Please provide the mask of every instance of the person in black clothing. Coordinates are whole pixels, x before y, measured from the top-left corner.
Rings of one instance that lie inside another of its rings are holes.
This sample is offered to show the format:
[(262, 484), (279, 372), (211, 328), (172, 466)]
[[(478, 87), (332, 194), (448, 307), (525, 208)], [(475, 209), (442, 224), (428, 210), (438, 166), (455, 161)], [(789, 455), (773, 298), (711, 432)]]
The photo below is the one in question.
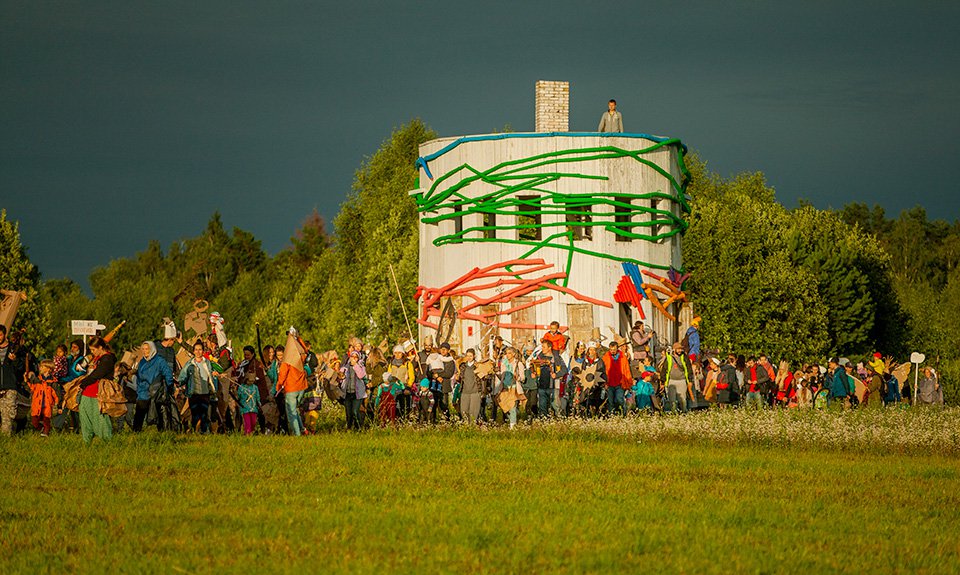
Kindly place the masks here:
[(736, 364), (737, 360), (736, 356), (732, 354), (728, 355), (726, 363), (721, 366), (716, 388), (717, 388), (717, 400), (720, 407), (737, 404), (739, 400), (739, 389)]
[(17, 395), (21, 380), (17, 379), (15, 365), (17, 358), (17, 350), (7, 338), (7, 330), (4, 325), (0, 325), (0, 432), (11, 437), (13, 434), (16, 415)]

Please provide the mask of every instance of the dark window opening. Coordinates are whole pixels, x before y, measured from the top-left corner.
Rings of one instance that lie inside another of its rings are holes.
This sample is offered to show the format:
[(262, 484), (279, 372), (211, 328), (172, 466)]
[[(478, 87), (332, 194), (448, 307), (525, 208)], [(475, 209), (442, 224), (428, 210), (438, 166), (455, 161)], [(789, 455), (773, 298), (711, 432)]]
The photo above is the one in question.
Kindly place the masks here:
[[(654, 224), (650, 226), (650, 235), (654, 237), (658, 235), (659, 231), (659, 224)], [(651, 198), (649, 201), (649, 206), (651, 210), (653, 210), (657, 208), (658, 202), (657, 198)], [(652, 222), (658, 219), (658, 215), (652, 211), (650, 211), (650, 218)]]
[[(615, 206), (615, 224), (618, 229), (625, 232), (632, 232), (631, 217), (632, 208), (628, 205), (631, 204), (631, 199), (627, 197), (616, 197), (615, 201), (619, 203)], [(620, 234), (616, 234), (616, 241), (628, 242), (632, 241), (632, 238)], [(627, 206), (618, 205), (620, 204), (627, 204)]]
[(619, 323), (619, 334), (629, 334), (632, 328), (632, 312), (631, 305), (627, 303), (619, 303), (618, 309)]
[(567, 207), (567, 211), (579, 213), (566, 214), (566, 222), (581, 224), (589, 224), (587, 225), (568, 225), (567, 228), (572, 233), (575, 240), (584, 240), (588, 241), (592, 240), (592, 226), (590, 224), (592, 220), (590, 215), (591, 211), (590, 206)]
[(484, 212), (482, 215), (482, 227), (489, 228), (484, 230), (483, 237), (487, 239), (496, 239), (496, 229), (494, 229), (496, 225), (496, 214)]
[(537, 241), (541, 240), (541, 214), (531, 212), (539, 212), (541, 208), (539, 196), (520, 196), (519, 199), (522, 202), (518, 208), (518, 211), (528, 213), (521, 213), (518, 217), (518, 235), (520, 240)]
[(455, 243), (461, 243), (462, 239), (463, 225), (463, 221), (462, 208), (458, 206), (453, 209), (453, 213), (457, 215), (453, 218), (454, 224), (454, 230), (456, 238)]

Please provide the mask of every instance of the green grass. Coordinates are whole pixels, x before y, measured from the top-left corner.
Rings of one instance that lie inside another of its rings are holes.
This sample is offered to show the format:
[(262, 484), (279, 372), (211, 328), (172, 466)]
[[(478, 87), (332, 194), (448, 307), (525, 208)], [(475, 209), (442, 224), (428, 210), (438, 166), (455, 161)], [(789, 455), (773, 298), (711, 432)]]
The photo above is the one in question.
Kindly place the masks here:
[[(303, 572), (307, 573), (626, 572), (905, 572), (960, 572), (960, 466), (953, 453), (893, 453), (878, 449), (847, 450), (795, 444), (719, 443), (701, 438), (657, 439), (596, 428), (560, 424), (514, 430), (408, 429), (326, 434), (302, 438), (221, 436), (117, 435), (112, 443), (85, 447), (75, 435), (56, 435), (44, 440), (34, 434), (0, 442), (0, 534), (0, 573), (83, 572)], [(724, 424), (747, 415), (727, 414)]]

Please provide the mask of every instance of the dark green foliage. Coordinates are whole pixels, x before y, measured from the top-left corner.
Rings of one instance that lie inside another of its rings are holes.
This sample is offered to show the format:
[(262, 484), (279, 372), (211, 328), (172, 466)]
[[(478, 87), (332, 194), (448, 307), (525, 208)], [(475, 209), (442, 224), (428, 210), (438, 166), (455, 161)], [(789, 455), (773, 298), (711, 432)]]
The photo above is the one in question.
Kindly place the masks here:
[(332, 245), (332, 238), (328, 235), (324, 218), (315, 210), (308, 216), (301, 227), (291, 239), (291, 249), (281, 253), (278, 257), (289, 257), (299, 268), (306, 269)]
[(32, 345), (35, 354), (43, 353), (40, 344), (51, 338), (51, 333), (49, 301), (41, 287), (40, 271), (28, 258), (27, 249), (21, 242), (18, 223), (7, 219), (6, 209), (0, 209), (0, 289), (26, 293), (27, 300), (20, 304), (13, 328), (26, 330), (27, 336), (27, 343)]
[(68, 342), (74, 338), (70, 334), (70, 321), (77, 319), (94, 319), (93, 302), (83, 292), (80, 286), (71, 279), (55, 279), (43, 282), (42, 289), (45, 299), (49, 304), (49, 314), (51, 329), (50, 337), (39, 342), (45, 356), (51, 354), (58, 344)]
[(929, 364), (942, 370), (946, 399), (956, 401), (960, 387), (960, 327), (957, 320), (960, 307), (960, 220), (951, 223), (941, 220), (929, 220), (925, 209), (919, 206), (905, 211), (896, 219), (887, 219), (879, 205), (869, 211), (864, 204), (852, 204), (841, 211), (840, 216), (846, 221), (869, 231), (890, 256), (891, 283), (888, 289), (876, 290), (881, 306), (891, 307), (891, 302), (901, 305), (904, 311), (897, 314), (879, 314), (883, 319), (892, 318), (878, 339), (888, 344), (893, 352), (919, 351), (926, 354)]
[(784, 234), (789, 218), (788, 212), (774, 200), (774, 191), (767, 186), (762, 174), (745, 174), (726, 182), (707, 171), (704, 163), (694, 155), (687, 160), (692, 176), (688, 189), (693, 198), (689, 229), (684, 238), (683, 251), (685, 266), (693, 274), (688, 286), (696, 311), (704, 318), (702, 332), (706, 346), (751, 353), (765, 352), (779, 358), (804, 359), (820, 356), (830, 347), (826, 326), (827, 307), (818, 292), (815, 274), (791, 261)]
[(354, 335), (377, 341), (383, 338), (394, 340), (408, 333), (391, 271), (392, 265), (408, 314), (416, 314), (416, 302), (413, 297), (418, 275), (418, 235), (416, 206), (407, 193), (417, 185), (415, 164), (420, 144), (437, 136), (422, 121), (415, 120), (394, 132), (375, 154), (366, 160), (356, 174), (353, 193), (342, 206), (334, 222), (336, 240), (331, 258), (321, 258), (305, 273), (304, 280), (289, 309), (291, 322), (300, 325), (325, 347), (339, 347), (345, 343), (345, 338)]
[(875, 229), (885, 229), (884, 215), (857, 205), (840, 214), (818, 210), (806, 204), (789, 211), (779, 204), (761, 173), (743, 174), (726, 181), (708, 172), (704, 163), (694, 156), (688, 159), (692, 177), (688, 190), (692, 196), (691, 226), (683, 241), (685, 267), (693, 274), (689, 289), (698, 313), (704, 315), (703, 334), (708, 345), (747, 352), (767, 352), (778, 358), (801, 360), (821, 358), (826, 354), (863, 355), (878, 349), (900, 356), (905, 352), (904, 315), (894, 293), (891, 259), (877, 239), (849, 221), (864, 217)]

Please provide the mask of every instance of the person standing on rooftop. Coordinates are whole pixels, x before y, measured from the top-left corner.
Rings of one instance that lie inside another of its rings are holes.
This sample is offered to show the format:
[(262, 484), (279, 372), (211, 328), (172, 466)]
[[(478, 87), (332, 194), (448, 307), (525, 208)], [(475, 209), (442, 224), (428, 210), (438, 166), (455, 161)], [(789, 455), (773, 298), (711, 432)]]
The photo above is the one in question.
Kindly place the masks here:
[(624, 132), (621, 112), (616, 110), (617, 106), (616, 100), (612, 99), (608, 103), (608, 111), (602, 115), (597, 132), (620, 133)]

